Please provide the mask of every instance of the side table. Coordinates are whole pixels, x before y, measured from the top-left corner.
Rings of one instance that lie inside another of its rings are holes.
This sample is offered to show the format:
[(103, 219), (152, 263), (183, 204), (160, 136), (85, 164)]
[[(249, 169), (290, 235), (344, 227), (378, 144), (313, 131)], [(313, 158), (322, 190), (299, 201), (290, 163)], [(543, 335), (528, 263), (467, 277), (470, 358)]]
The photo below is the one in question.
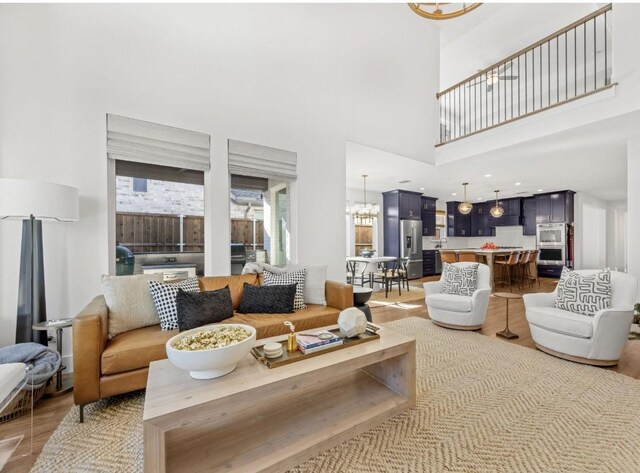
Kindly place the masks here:
[(500, 298), (505, 299), (506, 303), (506, 327), (503, 331), (495, 333), (498, 336), (508, 339), (514, 339), (520, 336), (510, 331), (509, 326), (509, 300), (523, 299), (521, 298), (523, 297), (519, 294), (498, 292), (493, 294), (496, 297)]
[(370, 288), (354, 286), (353, 288), (354, 306), (360, 310), (364, 313), (368, 322), (372, 322), (372, 317), (370, 308), (367, 303), (371, 297), (374, 290)]
[[(73, 319), (58, 319), (56, 320), (49, 320), (37, 323), (32, 325), (33, 330), (56, 330), (56, 349), (62, 358), (62, 339), (63, 329), (66, 328), (71, 327), (73, 323)], [(56, 374), (56, 382), (54, 390), (47, 388), (45, 395), (48, 397), (55, 397), (73, 390), (73, 378), (72, 374), (67, 375), (63, 381), (62, 377), (62, 373), (66, 366), (61, 365)]]

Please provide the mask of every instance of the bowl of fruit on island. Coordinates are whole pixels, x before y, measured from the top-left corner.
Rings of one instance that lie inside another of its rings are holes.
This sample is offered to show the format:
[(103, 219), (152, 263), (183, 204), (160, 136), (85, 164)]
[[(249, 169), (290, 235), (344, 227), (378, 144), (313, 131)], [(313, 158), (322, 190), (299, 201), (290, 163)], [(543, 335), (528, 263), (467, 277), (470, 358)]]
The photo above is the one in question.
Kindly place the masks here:
[(197, 379), (207, 379), (220, 377), (233, 371), (241, 359), (248, 355), (254, 345), (256, 338), (256, 331), (254, 327), (243, 324), (213, 324), (186, 331), (179, 334), (167, 341), (166, 348), (168, 359), (178, 368), (189, 371), (191, 377)]
[(497, 250), (498, 248), (498, 246), (491, 242), (484, 243), (481, 247), (482, 250)]

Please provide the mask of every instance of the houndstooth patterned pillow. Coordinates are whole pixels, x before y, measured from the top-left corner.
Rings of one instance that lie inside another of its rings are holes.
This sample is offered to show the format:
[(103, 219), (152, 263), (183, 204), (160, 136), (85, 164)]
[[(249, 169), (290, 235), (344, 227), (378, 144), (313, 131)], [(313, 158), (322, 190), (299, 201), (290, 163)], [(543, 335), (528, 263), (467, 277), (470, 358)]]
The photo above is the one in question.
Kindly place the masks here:
[(180, 288), (187, 292), (200, 292), (198, 277), (186, 279), (178, 283), (170, 284), (166, 284), (155, 281), (149, 281), (149, 287), (160, 321), (161, 329), (164, 331), (178, 329), (176, 297)]
[(297, 284), (296, 289), (296, 293), (294, 301), (294, 309), (306, 309), (307, 307), (304, 302), (304, 291), (306, 271), (305, 269), (298, 270), (281, 274), (276, 274), (266, 270), (263, 273), (264, 286), (286, 285)]
[(556, 308), (583, 315), (593, 317), (599, 310), (608, 309), (611, 305), (611, 274), (609, 269), (590, 274), (579, 274), (564, 267), (557, 288), (557, 294), (555, 304)]
[(472, 264), (462, 267), (446, 263), (443, 269), (441, 293), (468, 296), (472, 296), (477, 289), (478, 269), (479, 264)]

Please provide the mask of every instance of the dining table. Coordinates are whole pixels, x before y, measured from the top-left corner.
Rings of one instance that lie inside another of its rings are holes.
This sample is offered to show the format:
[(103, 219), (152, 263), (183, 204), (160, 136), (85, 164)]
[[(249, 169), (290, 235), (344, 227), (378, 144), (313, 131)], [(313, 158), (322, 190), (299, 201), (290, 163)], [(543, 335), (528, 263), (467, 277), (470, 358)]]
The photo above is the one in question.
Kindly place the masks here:
[(351, 262), (362, 263), (366, 264), (361, 274), (371, 273), (375, 272), (378, 266), (378, 263), (397, 261), (400, 258), (391, 256), (374, 256), (370, 257), (356, 256), (350, 256), (346, 257), (346, 262)]

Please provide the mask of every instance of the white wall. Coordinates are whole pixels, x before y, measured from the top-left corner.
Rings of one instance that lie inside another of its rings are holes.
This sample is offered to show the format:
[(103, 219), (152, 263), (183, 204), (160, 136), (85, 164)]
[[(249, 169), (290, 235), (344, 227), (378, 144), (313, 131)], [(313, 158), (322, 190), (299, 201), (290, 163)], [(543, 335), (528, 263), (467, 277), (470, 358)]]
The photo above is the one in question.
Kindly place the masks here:
[[(627, 239), (628, 243), (627, 250), (627, 260), (628, 272), (637, 277), (640, 281), (640, 245), (638, 245), (640, 230), (640, 193), (638, 189), (638, 179), (640, 176), (640, 140), (636, 140), (628, 143), (628, 172), (627, 195), (628, 223), (627, 221)], [(636, 301), (640, 301), (640, 292), (636, 296)]]
[(574, 269), (594, 269), (606, 267), (607, 244), (606, 221), (607, 202), (582, 192), (577, 192), (574, 197)]
[[(436, 115), (434, 98), (438, 80), (438, 31), (403, 5), (219, 5), (1, 5), (0, 11), (0, 176), (50, 181), (80, 188), (80, 222), (66, 225), (45, 224), (45, 262), (49, 317), (72, 316), (100, 291), (99, 275), (108, 271), (106, 112), (212, 134), (212, 170), (206, 177), (206, 273), (229, 274), (229, 191), (226, 139), (231, 138), (297, 152), (300, 170), (292, 208), (298, 244), (293, 250), (300, 262), (329, 264), (329, 277), (342, 279), (344, 270), (345, 141), (349, 139), (418, 159), (432, 160)], [(12, 343), (14, 333), (20, 223), (0, 221), (0, 345)], [(67, 338), (65, 352), (71, 351)]]
[(623, 271), (627, 271), (627, 200), (621, 201), (612, 201), (606, 203), (606, 210), (607, 214), (606, 221), (606, 239), (607, 243), (606, 256), (606, 266), (614, 270)]

